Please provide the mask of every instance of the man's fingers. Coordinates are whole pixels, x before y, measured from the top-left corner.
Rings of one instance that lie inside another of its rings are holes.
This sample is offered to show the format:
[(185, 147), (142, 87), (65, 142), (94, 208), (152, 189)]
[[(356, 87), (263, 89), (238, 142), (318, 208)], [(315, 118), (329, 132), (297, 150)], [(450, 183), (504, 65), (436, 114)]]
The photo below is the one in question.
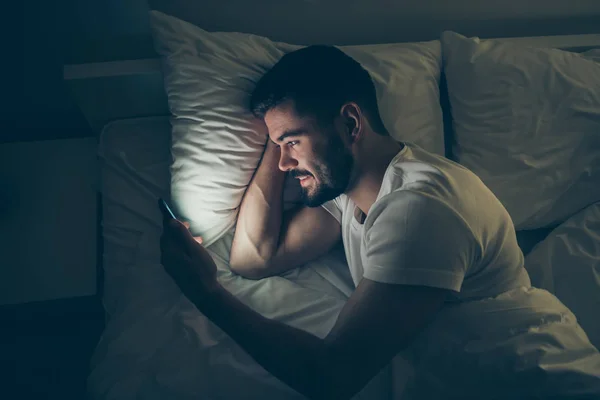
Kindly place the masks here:
[(187, 231), (187, 229), (182, 222), (172, 218), (167, 221), (166, 222), (168, 226), (172, 231), (176, 231), (181, 232)]
[(177, 237), (185, 248), (187, 252), (195, 251), (194, 250), (196, 243), (201, 244), (203, 240), (201, 237), (193, 237), (190, 231), (186, 226), (187, 222), (183, 222), (176, 220), (172, 220), (168, 222), (170, 231), (174, 233), (172, 237)]
[(189, 223), (171, 219), (163, 221), (163, 233), (161, 236), (161, 246), (180, 249), (178, 251), (190, 255), (198, 251), (198, 245), (202, 245), (203, 239), (201, 236), (193, 237), (187, 226), (189, 226)]
[[(203, 240), (201, 236), (194, 236), (193, 238), (197, 243), (202, 244)], [(191, 225), (190, 224), (188, 221), (182, 221), (182, 224), (189, 230)]]
[(190, 236), (189, 231), (184, 227), (182, 223), (176, 220), (172, 219), (168, 219), (163, 222), (163, 232), (161, 238), (166, 242), (183, 244), (187, 240), (186, 236)]

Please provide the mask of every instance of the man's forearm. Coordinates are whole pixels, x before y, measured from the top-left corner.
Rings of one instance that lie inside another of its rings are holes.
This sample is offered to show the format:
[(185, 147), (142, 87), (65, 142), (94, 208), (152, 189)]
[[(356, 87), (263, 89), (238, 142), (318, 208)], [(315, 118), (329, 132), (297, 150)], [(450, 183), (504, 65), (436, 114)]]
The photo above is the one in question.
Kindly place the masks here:
[(232, 245), (230, 263), (234, 269), (245, 264), (260, 264), (268, 260), (277, 250), (280, 233), (283, 211), (282, 207), (283, 185), (285, 177), (285, 173), (279, 169), (279, 149), (269, 140), (259, 166), (245, 194), (240, 207), (235, 234)]
[(332, 380), (327, 378), (327, 374), (336, 369), (326, 367), (326, 358), (325, 345), (323, 340), (311, 334), (284, 324), (264, 317), (241, 302), (222, 287), (219, 288), (207, 298), (192, 300), (200, 311), (232, 338), (264, 368), (276, 377), (300, 393), (311, 399), (331, 399), (329, 387)]

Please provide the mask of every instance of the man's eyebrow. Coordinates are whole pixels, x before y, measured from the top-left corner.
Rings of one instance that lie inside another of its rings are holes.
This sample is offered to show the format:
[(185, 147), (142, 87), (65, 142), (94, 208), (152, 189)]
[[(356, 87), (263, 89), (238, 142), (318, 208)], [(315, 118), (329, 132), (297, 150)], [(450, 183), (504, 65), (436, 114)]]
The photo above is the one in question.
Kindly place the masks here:
[(297, 129), (295, 129), (289, 130), (285, 132), (280, 136), (277, 139), (278, 143), (282, 141), (286, 138), (292, 136), (301, 136), (306, 134), (306, 130), (301, 128)]

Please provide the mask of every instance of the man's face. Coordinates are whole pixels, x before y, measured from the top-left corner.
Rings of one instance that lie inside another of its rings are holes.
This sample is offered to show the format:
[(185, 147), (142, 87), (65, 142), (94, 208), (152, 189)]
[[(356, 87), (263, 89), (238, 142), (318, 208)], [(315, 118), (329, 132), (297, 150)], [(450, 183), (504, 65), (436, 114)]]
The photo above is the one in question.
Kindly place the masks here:
[(281, 155), (279, 163), (279, 168), (284, 171), (289, 171), (292, 176), (300, 180), (304, 204), (310, 207), (316, 207), (340, 195), (345, 191), (349, 184), (354, 161), (350, 150), (336, 130), (333, 121), (328, 127), (318, 123), (315, 118), (297, 115), (292, 102), (287, 102), (267, 112), (265, 119), (271, 140), (280, 146)]

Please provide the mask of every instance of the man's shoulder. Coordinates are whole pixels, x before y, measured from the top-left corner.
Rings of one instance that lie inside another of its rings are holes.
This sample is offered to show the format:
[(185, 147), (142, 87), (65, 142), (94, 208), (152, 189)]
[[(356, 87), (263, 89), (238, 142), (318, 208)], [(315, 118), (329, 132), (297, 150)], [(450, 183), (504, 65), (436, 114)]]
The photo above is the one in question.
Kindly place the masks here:
[(437, 192), (433, 191), (433, 192), (421, 190), (409, 189), (402, 189), (394, 190), (378, 199), (373, 205), (369, 213), (380, 213), (391, 208), (395, 209), (395, 210), (406, 209), (406, 211), (417, 211), (421, 209), (444, 207), (452, 208), (452, 205), (444, 198), (437, 195)]
[(434, 203), (443, 205), (455, 211), (461, 211), (463, 203), (472, 203), (471, 197), (489, 197), (488, 189), (478, 176), (463, 166), (444, 157), (417, 148), (409, 147), (409, 151), (406, 156), (396, 160), (384, 177), (381, 189), (376, 202), (382, 205), (395, 201), (416, 207), (420, 205), (428, 206)]
[(345, 194), (340, 194), (340, 195), (322, 204), (322, 207), (328, 208), (332, 206), (336, 207), (338, 209), (342, 212), (344, 211), (348, 202), (348, 196)]
[(382, 223), (386, 225), (391, 223), (395, 225), (399, 228), (405, 225), (419, 225), (423, 224), (427, 225), (427, 229), (439, 229), (442, 227), (455, 226), (456, 223), (464, 224), (464, 219), (453, 202), (432, 192), (407, 189), (402, 189), (393, 191), (380, 198), (372, 207), (367, 216), (365, 223), (365, 229), (368, 230), (374, 226)]
[(342, 225), (342, 216), (347, 206), (348, 199), (345, 194), (341, 194), (333, 199), (325, 202), (320, 206), (327, 211)]

